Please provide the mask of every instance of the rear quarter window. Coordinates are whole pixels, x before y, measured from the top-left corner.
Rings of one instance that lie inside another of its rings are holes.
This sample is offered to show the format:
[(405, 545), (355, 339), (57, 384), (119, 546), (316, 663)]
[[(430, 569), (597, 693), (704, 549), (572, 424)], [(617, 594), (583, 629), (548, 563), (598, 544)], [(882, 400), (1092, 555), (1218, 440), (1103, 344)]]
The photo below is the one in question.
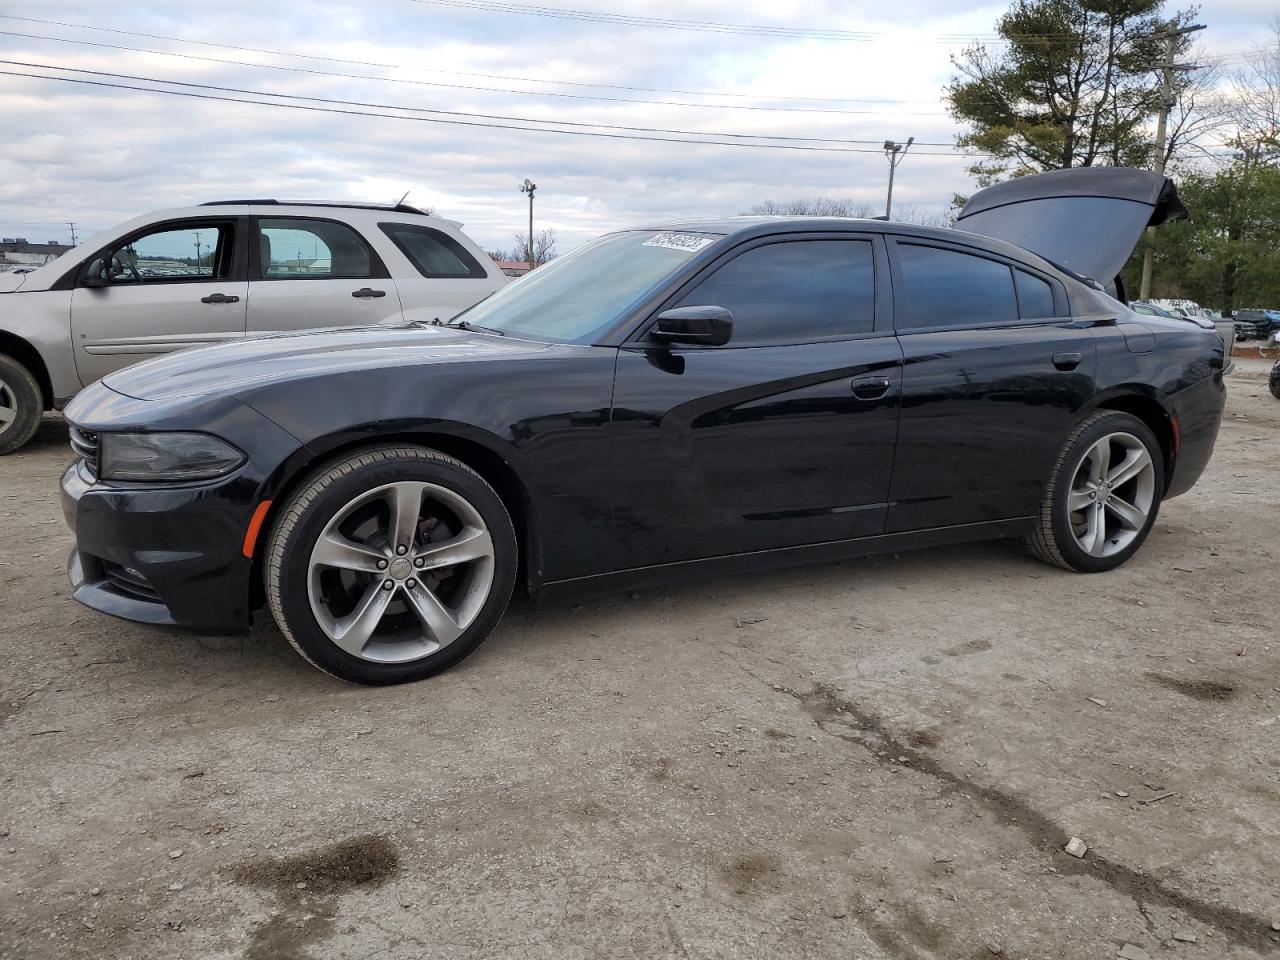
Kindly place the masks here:
[(477, 260), (455, 239), (442, 231), (416, 224), (386, 222), (379, 224), (379, 228), (391, 240), (423, 277), (435, 279), (484, 279), (488, 274)]

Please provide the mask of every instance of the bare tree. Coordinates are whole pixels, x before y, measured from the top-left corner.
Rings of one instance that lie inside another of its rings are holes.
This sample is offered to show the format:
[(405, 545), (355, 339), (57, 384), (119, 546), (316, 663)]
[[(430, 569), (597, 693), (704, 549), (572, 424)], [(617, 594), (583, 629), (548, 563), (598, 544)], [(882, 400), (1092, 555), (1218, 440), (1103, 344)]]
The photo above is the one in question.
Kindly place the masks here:
[(795, 199), (787, 202), (764, 201), (744, 211), (743, 215), (752, 216), (803, 216), (871, 218), (877, 214), (870, 204), (832, 198)]
[(1229, 112), (1236, 131), (1233, 141), (1236, 147), (1257, 165), (1270, 167), (1280, 165), (1280, 17), (1270, 24), (1270, 34), (1264, 42), (1257, 45), (1243, 67), (1232, 78), (1232, 94)]
[(945, 209), (908, 203), (895, 205), (892, 217), (893, 221), (924, 226), (946, 228), (954, 225), (956, 211), (952, 209)]
[[(535, 268), (544, 264), (558, 256), (556, 248), (557, 237), (554, 228), (549, 228), (535, 233), (533, 239), (531, 268)], [(526, 233), (515, 233), (513, 237), (518, 253), (510, 258), (516, 260), (529, 260), (529, 246)]]

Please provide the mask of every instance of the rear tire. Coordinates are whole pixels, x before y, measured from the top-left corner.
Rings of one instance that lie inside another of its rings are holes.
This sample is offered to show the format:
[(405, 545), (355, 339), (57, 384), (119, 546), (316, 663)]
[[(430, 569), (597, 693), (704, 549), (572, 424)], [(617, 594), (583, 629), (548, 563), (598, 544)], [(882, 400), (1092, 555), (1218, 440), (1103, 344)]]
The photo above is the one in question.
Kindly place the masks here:
[(504, 502), (481, 476), (458, 460), (424, 447), (397, 445), (361, 450), (318, 468), (283, 506), (267, 547), (264, 575), (269, 606), (282, 632), (298, 652), (315, 667), (340, 679), (363, 684), (394, 684), (423, 679), (453, 666), (476, 649), (502, 617), (515, 584), (518, 542)]
[(1102, 572), (1121, 566), (1142, 546), (1156, 518), (1165, 486), (1163, 449), (1148, 426), (1136, 417), (1119, 411), (1099, 411), (1083, 419), (1070, 434), (1051, 472), (1034, 530), (1024, 539), (1031, 552), (1044, 562), (1078, 572)]
[(30, 371), (23, 365), (9, 356), (0, 354), (0, 455), (11, 453), (24, 445), (32, 438), (39, 426), (44, 408), (44, 400), (40, 386)]
[(1275, 376), (1273, 375), (1269, 381), (1269, 388), (1272, 395), (1278, 399), (1280, 399), (1280, 377)]

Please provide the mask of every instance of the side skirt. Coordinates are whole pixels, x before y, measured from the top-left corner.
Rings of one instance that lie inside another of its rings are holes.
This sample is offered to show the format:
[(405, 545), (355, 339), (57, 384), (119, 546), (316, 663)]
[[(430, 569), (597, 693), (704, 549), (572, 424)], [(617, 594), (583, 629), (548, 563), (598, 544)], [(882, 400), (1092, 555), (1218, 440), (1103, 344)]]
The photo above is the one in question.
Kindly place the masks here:
[(809, 545), (779, 548), (740, 554), (634, 568), (585, 577), (545, 582), (532, 592), (534, 602), (538, 603), (672, 583), (694, 578), (707, 578), (788, 566), (827, 562), (883, 553), (1019, 536), (1029, 531), (1036, 518), (1026, 517), (951, 526)]

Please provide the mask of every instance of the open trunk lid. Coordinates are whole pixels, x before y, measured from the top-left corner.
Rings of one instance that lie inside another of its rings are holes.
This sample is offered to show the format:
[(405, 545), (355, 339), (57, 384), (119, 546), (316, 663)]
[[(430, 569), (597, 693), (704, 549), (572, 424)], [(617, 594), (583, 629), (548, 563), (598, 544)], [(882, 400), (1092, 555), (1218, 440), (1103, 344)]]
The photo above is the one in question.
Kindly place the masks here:
[(1120, 167), (1082, 167), (1045, 172), (1005, 181), (980, 191), (968, 200), (957, 219), (956, 228), (1017, 244), (1077, 273), (1108, 285), (1118, 276), (1146, 228), (1187, 216), (1171, 178), (1149, 171)]

